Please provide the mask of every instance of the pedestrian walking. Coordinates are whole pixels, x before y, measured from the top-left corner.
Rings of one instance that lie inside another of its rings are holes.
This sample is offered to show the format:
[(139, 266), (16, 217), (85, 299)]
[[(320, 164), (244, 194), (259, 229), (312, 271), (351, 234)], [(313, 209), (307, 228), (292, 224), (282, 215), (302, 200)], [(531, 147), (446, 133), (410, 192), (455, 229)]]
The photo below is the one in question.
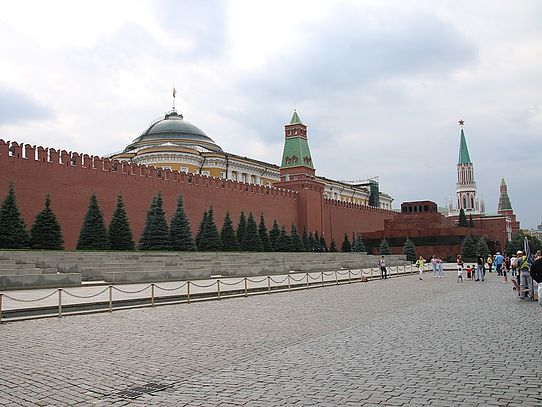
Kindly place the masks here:
[(518, 269), (518, 273), (520, 278), (519, 288), (520, 286), (520, 298), (524, 299), (530, 297), (525, 293), (532, 289), (531, 279), (529, 269), (528, 259), (526, 255), (524, 255), (522, 251), (517, 251), (518, 260), (517, 258)]
[(437, 270), (438, 268), (436, 255), (433, 255), (431, 261), (432, 268), (433, 272), (433, 275), (436, 279), (437, 275)]
[(497, 252), (493, 260), (493, 264), (497, 273), (499, 276), (502, 275), (502, 270), (504, 262), (504, 256), (502, 256), (500, 252)]
[(542, 307), (542, 251), (538, 250), (535, 254), (533, 263), (530, 269), (530, 273), (533, 280), (538, 286), (537, 294), (538, 298), (538, 302)]
[(382, 279), (387, 279), (387, 272), (386, 268), (385, 259), (383, 255), (382, 257), (379, 264), (380, 264), (381, 276)]
[(512, 258), (511, 256), (510, 261), (511, 274), (513, 278), (516, 277), (517, 271), (517, 259), (516, 254), (512, 254)]
[(438, 276), (439, 278), (443, 278), (444, 277), (443, 272), (443, 261), (439, 258), (437, 258), (437, 266)]
[(478, 253), (477, 260), (475, 276), (475, 280), (476, 282), (481, 281), (479, 280), (484, 281), (484, 276), (485, 272), (484, 267), (485, 261), (483, 256), (479, 254)]
[(425, 260), (422, 256), (420, 256), (416, 263), (416, 264), (418, 268), (419, 276), (419, 280), (422, 280), (422, 274), (424, 270)]
[(493, 259), (491, 255), (492, 254), (489, 254), (486, 260), (486, 261), (488, 268), (489, 272), (492, 273)]
[(456, 261), (457, 265), (457, 270), (458, 276), (457, 281), (458, 283), (460, 279), (462, 283), (463, 281), (463, 273), (462, 275), (463, 269), (463, 262), (462, 257), (461, 255), (457, 255)]

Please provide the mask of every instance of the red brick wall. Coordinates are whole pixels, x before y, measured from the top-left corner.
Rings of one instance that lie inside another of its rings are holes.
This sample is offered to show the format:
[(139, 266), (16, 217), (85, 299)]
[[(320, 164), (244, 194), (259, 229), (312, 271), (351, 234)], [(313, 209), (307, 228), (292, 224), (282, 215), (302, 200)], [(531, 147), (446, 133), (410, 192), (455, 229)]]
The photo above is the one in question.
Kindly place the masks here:
[(334, 239), (339, 249), (343, 241), (346, 232), (351, 242), (352, 233), (362, 232), (360, 233), (384, 230), (384, 221), (387, 219), (392, 219), (397, 216), (397, 212), (372, 207), (339, 201), (328, 199), (324, 199), (323, 213), (324, 231), (324, 235), (328, 244)]
[[(117, 195), (122, 193), (135, 241), (138, 241), (143, 229), (147, 211), (154, 195), (159, 191), (163, 193), (165, 211), (169, 222), (175, 210), (177, 195), (183, 194), (186, 212), (190, 220), (193, 233), (196, 233), (203, 211), (213, 206), (216, 223), (220, 231), (226, 210), (230, 213), (236, 227), (240, 211), (253, 212), (258, 223), (260, 212), (264, 214), (269, 229), (274, 219), (288, 227), (298, 223), (298, 193), (284, 189), (265, 187), (165, 170), (161, 172), (153, 167), (141, 166), (117, 162), (97, 157), (82, 156), (76, 153), (9, 143), (0, 140), (0, 201), (4, 198), (10, 182), (14, 182), (18, 206), (28, 227), (32, 224), (36, 215), (43, 207), (46, 193), (50, 194), (53, 209), (61, 225), (66, 249), (75, 248), (91, 192), (96, 193), (107, 226), (115, 208)], [(8, 150), (11, 146), (13, 152), (10, 158)], [(112, 171), (115, 164), (118, 171)], [(71, 165), (72, 159), (76, 165)]]

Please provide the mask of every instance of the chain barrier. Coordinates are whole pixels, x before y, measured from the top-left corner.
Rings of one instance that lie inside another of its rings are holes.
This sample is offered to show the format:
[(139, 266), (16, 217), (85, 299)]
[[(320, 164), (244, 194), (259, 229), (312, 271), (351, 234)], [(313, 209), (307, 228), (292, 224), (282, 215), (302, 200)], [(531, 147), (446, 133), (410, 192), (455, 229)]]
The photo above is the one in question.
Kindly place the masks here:
[(152, 286), (152, 284), (149, 284), (149, 285), (139, 290), (132, 291), (128, 290), (124, 290), (119, 288), (115, 286), (111, 286), (114, 287), (112, 288), (120, 292), (127, 294), (137, 294), (142, 292), (146, 290)]
[(156, 288), (161, 290), (164, 291), (174, 291), (179, 290), (186, 286), (187, 284), (187, 282), (184, 283), (178, 287), (171, 288), (167, 288), (159, 286), (160, 285), (155, 285)]
[[(367, 271), (360, 268), (358, 272), (350, 270), (326, 272), (316, 272), (296, 273), (301, 278), (297, 279), (291, 274), (287, 274), (282, 280), (278, 281), (271, 276), (266, 276), (259, 280), (255, 280), (244, 277), (237, 281), (231, 282), (222, 281), (219, 279), (209, 284), (198, 284), (192, 281), (187, 281), (177, 287), (168, 288), (159, 286), (153, 283), (146, 286), (138, 290), (124, 290), (114, 286), (110, 285), (98, 293), (87, 295), (81, 295), (73, 293), (61, 288), (41, 297), (33, 299), (22, 299), (14, 297), (4, 293), (0, 293), (0, 323), (2, 320), (2, 298), (16, 302), (29, 303), (42, 301), (58, 293), (58, 316), (62, 318), (62, 292), (72, 297), (82, 299), (88, 299), (96, 297), (104, 293), (109, 290), (109, 312), (113, 311), (113, 289), (124, 294), (138, 294), (151, 288), (151, 306), (155, 306), (155, 288), (165, 291), (174, 291), (179, 290), (187, 286), (187, 303), (190, 303), (190, 284), (200, 288), (210, 288), (217, 284), (217, 299), (221, 300), (221, 295), (220, 284), (231, 286), (240, 284), (244, 282), (244, 295), (248, 297), (248, 282), (259, 284), (267, 281), (267, 287), (269, 294), (271, 291), (271, 281), (275, 284), (282, 284), (288, 280), (288, 291), (290, 291), (291, 279), (295, 282), (304, 282), (309, 289), (309, 280), (317, 281), (321, 279), (322, 287), (327, 283), (335, 282), (339, 284), (338, 275), (344, 276), (348, 274), (348, 282), (351, 282), (351, 278), (358, 275), (362, 277), (369, 274), (373, 277), (373, 272), (380, 270), (371, 268)], [(395, 267), (389, 267), (390, 272), (395, 271), (399, 274), (400, 265)], [(335, 276), (334, 280), (324, 280), (324, 276)], [(403, 272), (407, 274), (407, 266), (403, 265)], [(414, 266), (410, 265), (410, 272), (412, 272)]]
[(249, 282), (256, 283), (261, 283), (266, 281), (267, 279), (267, 277), (262, 278), (264, 279), (258, 280), (253, 280), (249, 278), (247, 279)]
[(57, 293), (60, 289), (56, 289), (56, 290), (49, 294), (39, 298), (35, 299), (20, 299), (10, 296), (9, 295), (4, 293), (3, 296), (8, 299), (12, 301), (24, 303), (28, 303), (41, 301), (50, 297)]
[(71, 293), (68, 291), (64, 289), (64, 293), (72, 297), (82, 299), (87, 299), (99, 296), (100, 295), (107, 291), (110, 288), (108, 287), (98, 293), (90, 295), (79, 295)]
[(220, 280), (220, 283), (226, 285), (231, 286), (239, 284), (243, 282), (245, 280), (241, 279), (239, 281), (230, 283), (226, 282), (222, 280)]
[(276, 284), (281, 284), (285, 282), (288, 278), (289, 277), (284, 277), (284, 279), (280, 281), (276, 281), (273, 277), (270, 277), (271, 281), (275, 283)]
[(214, 282), (206, 285), (202, 284), (198, 284), (192, 281), (191, 284), (195, 286), (195, 287), (202, 288), (208, 288), (213, 286), (217, 284), (218, 280)]

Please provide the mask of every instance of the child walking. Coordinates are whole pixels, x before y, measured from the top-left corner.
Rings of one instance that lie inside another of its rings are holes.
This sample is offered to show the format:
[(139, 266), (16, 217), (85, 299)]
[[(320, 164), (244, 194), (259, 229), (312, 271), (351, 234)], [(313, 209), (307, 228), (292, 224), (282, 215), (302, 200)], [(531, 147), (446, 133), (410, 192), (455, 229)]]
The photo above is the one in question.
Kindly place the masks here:
[(419, 271), (419, 280), (422, 280), (422, 277), (421, 277), (424, 270), (425, 259), (421, 256), (420, 256), (416, 263), (417, 266)]
[(463, 261), (461, 255), (457, 255), (457, 274), (458, 272), (457, 278), (457, 282), (459, 282), (459, 281), (463, 282), (462, 269), (463, 271)]

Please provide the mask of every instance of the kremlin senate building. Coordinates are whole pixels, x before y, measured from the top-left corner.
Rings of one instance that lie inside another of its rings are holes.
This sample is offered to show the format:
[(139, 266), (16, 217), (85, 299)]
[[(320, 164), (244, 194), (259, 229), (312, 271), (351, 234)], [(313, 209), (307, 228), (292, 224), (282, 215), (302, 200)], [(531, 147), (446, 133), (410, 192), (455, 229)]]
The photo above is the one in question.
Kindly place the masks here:
[[(197, 126), (184, 119), (183, 115), (174, 108), (161, 118), (153, 123), (119, 153), (103, 157), (0, 140), (0, 185), (3, 191), (14, 185), (19, 209), (27, 225), (31, 225), (36, 214), (41, 210), (45, 196), (50, 195), (51, 205), (61, 226), (66, 250), (75, 248), (91, 194), (95, 194), (106, 220), (111, 219), (118, 195), (122, 195), (135, 241), (141, 236), (150, 202), (157, 193), (162, 193), (166, 218), (172, 219), (178, 195), (183, 195), (186, 211), (194, 235), (204, 212), (212, 207), (219, 226), (227, 213), (236, 221), (242, 212), (264, 215), (267, 229), (275, 222), (289, 230), (294, 224), (300, 232), (317, 233), (329, 242), (334, 240), (339, 246), (345, 236), (361, 235), (369, 251), (377, 254), (380, 241), (385, 237), (393, 254), (400, 254), (407, 237), (413, 241), (419, 254), (428, 257), (435, 253), (450, 258), (460, 252), (462, 242), (467, 235), (484, 236), (492, 250), (502, 249), (519, 228), (508, 197), (504, 178), (501, 183), (501, 195), (498, 215), (486, 215), (484, 203), (477, 198), (473, 163), (471, 162), (461, 120), (460, 145), (457, 172), (456, 199), (448, 201), (446, 214), (441, 213), (433, 201), (402, 202), (400, 211), (392, 210), (393, 198), (380, 190), (376, 179), (355, 183), (340, 182), (317, 175), (310, 149), (307, 128), (296, 110), (285, 128), (283, 153), (279, 165), (250, 158), (224, 151), (213, 139)], [(457, 226), (461, 208), (471, 220), (471, 227)]]

